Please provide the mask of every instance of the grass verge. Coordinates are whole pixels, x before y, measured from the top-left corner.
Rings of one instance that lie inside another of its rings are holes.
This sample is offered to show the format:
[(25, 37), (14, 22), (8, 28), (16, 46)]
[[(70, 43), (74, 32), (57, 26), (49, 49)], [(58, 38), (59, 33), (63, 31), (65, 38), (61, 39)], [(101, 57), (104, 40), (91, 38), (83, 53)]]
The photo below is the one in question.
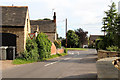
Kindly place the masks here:
[(59, 57), (64, 56), (69, 54), (66, 53), (63, 53), (59, 54), (51, 55), (49, 58), (45, 58), (39, 61), (44, 61), (48, 60)]
[(18, 65), (23, 64), (27, 64), (32, 63), (37, 61), (30, 61), (32, 60), (26, 61), (28, 60), (18, 58), (18, 59), (13, 60), (12, 64)]
[(89, 49), (81, 48), (65, 48), (68, 50), (83, 50), (84, 51)]
[[(35, 62), (38, 62), (36, 61), (32, 61), (28, 60), (27, 62), (27, 60), (18, 58), (18, 59), (13, 60), (12, 64), (17, 65), (23, 64), (27, 64)], [(45, 58), (41, 60), (38, 61), (43, 61), (52, 59), (58, 57), (67, 55), (67, 53), (63, 53), (59, 54), (51, 55), (50, 58)]]

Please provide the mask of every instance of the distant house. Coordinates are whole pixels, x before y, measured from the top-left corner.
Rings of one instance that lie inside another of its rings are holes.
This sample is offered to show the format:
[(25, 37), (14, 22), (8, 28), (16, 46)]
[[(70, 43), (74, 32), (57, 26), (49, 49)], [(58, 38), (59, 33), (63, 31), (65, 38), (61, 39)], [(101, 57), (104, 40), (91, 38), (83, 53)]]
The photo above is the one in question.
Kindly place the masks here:
[(95, 42), (95, 40), (99, 38), (100, 37), (105, 36), (103, 35), (90, 35), (89, 40), (90, 45), (91, 44)]
[(0, 41), (3, 44), (0, 44), (0, 46), (12, 46), (16, 47), (16, 53), (19, 53), (24, 51), (26, 44), (26, 39), (28, 35), (29, 32), (30, 34), (30, 23), (29, 14), (28, 7), (26, 6), (0, 6), (1, 9), (2, 7), (2, 13), (0, 15), (2, 15), (2, 24), (1, 22), (0, 26), (2, 26), (0, 30), (0, 35), (2, 35), (2, 41), (0, 39)]
[(33, 33), (38, 32), (42, 32), (46, 34), (47, 36), (48, 34), (48, 38), (53, 42), (57, 39), (57, 35), (56, 26), (56, 13), (54, 12), (53, 20), (32, 20), (30, 21), (31, 25), (31, 32)]

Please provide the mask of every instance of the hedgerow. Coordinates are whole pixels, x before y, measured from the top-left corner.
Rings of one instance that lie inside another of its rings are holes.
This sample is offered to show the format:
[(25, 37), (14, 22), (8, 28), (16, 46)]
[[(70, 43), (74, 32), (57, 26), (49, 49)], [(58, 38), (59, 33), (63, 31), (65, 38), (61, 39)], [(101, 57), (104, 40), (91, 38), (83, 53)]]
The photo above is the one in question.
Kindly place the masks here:
[(39, 33), (37, 37), (36, 38), (36, 42), (38, 45), (38, 49), (39, 59), (49, 58), (51, 53), (51, 48), (52, 44), (50, 40), (49, 41), (48, 36), (43, 33)]
[(32, 40), (28, 38), (26, 41), (26, 49), (22, 54), (22, 58), (26, 59), (27, 60), (37, 61), (39, 58), (38, 51), (38, 47), (36, 46), (38, 46), (35, 40), (36, 39), (32, 39)]

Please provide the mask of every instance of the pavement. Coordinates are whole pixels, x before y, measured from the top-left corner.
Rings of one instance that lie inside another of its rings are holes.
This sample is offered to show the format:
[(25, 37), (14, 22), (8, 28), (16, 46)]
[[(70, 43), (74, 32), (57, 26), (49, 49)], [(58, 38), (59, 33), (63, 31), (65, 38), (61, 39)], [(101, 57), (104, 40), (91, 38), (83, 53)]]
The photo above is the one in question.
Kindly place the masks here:
[[(98, 60), (96, 64), (97, 68), (98, 78), (107, 78), (117, 80), (115, 79), (119, 80), (120, 78), (118, 75), (120, 74), (120, 71), (116, 68), (114, 64), (112, 64), (114, 60), (118, 59), (118, 57), (108, 57), (110, 58), (105, 58)], [(103, 73), (104, 73), (104, 74), (103, 75)]]
[(21, 65), (13, 68), (7, 69), (2, 71), (2, 76), (3, 80), (5, 78), (15, 78), (13, 79), (18, 78), (60, 78), (58, 79), (63, 78), (96, 78), (97, 76), (96, 62), (97, 58), (97, 53), (94, 49), (90, 49), (86, 51), (68, 51), (68, 55), (63, 57), (58, 58), (47, 61), (39, 62), (28, 64)]
[(11, 68), (13, 68), (17, 66), (20, 66), (18, 65), (14, 65), (12, 64), (12, 60), (2, 60), (0, 61), (1, 65), (1, 69), (4, 70)]

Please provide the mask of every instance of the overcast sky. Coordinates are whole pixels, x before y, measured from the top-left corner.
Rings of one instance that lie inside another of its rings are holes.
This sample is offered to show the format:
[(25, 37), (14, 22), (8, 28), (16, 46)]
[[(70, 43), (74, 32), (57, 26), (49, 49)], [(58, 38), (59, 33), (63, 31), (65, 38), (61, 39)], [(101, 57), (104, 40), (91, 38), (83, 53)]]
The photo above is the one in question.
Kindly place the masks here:
[(116, 7), (118, 10), (118, 4), (119, 0), (0, 0), (0, 5), (3, 6), (12, 6), (10, 5), (14, 4), (14, 6), (28, 6), (29, 8), (30, 19), (32, 20), (39, 19), (48, 18), (52, 19), (53, 17), (53, 13), (55, 10), (57, 17), (57, 32), (59, 35), (60, 36), (64, 37), (65, 35), (65, 20), (67, 17), (68, 21), (68, 29), (74, 30), (80, 28), (81, 28), (85, 31), (88, 31), (89, 35), (95, 35), (104, 34), (102, 33), (101, 32), (102, 22), (102, 18), (105, 16), (104, 11), (108, 10), (109, 9), (108, 5), (111, 5), (111, 1), (114, 1), (116, 3)]

